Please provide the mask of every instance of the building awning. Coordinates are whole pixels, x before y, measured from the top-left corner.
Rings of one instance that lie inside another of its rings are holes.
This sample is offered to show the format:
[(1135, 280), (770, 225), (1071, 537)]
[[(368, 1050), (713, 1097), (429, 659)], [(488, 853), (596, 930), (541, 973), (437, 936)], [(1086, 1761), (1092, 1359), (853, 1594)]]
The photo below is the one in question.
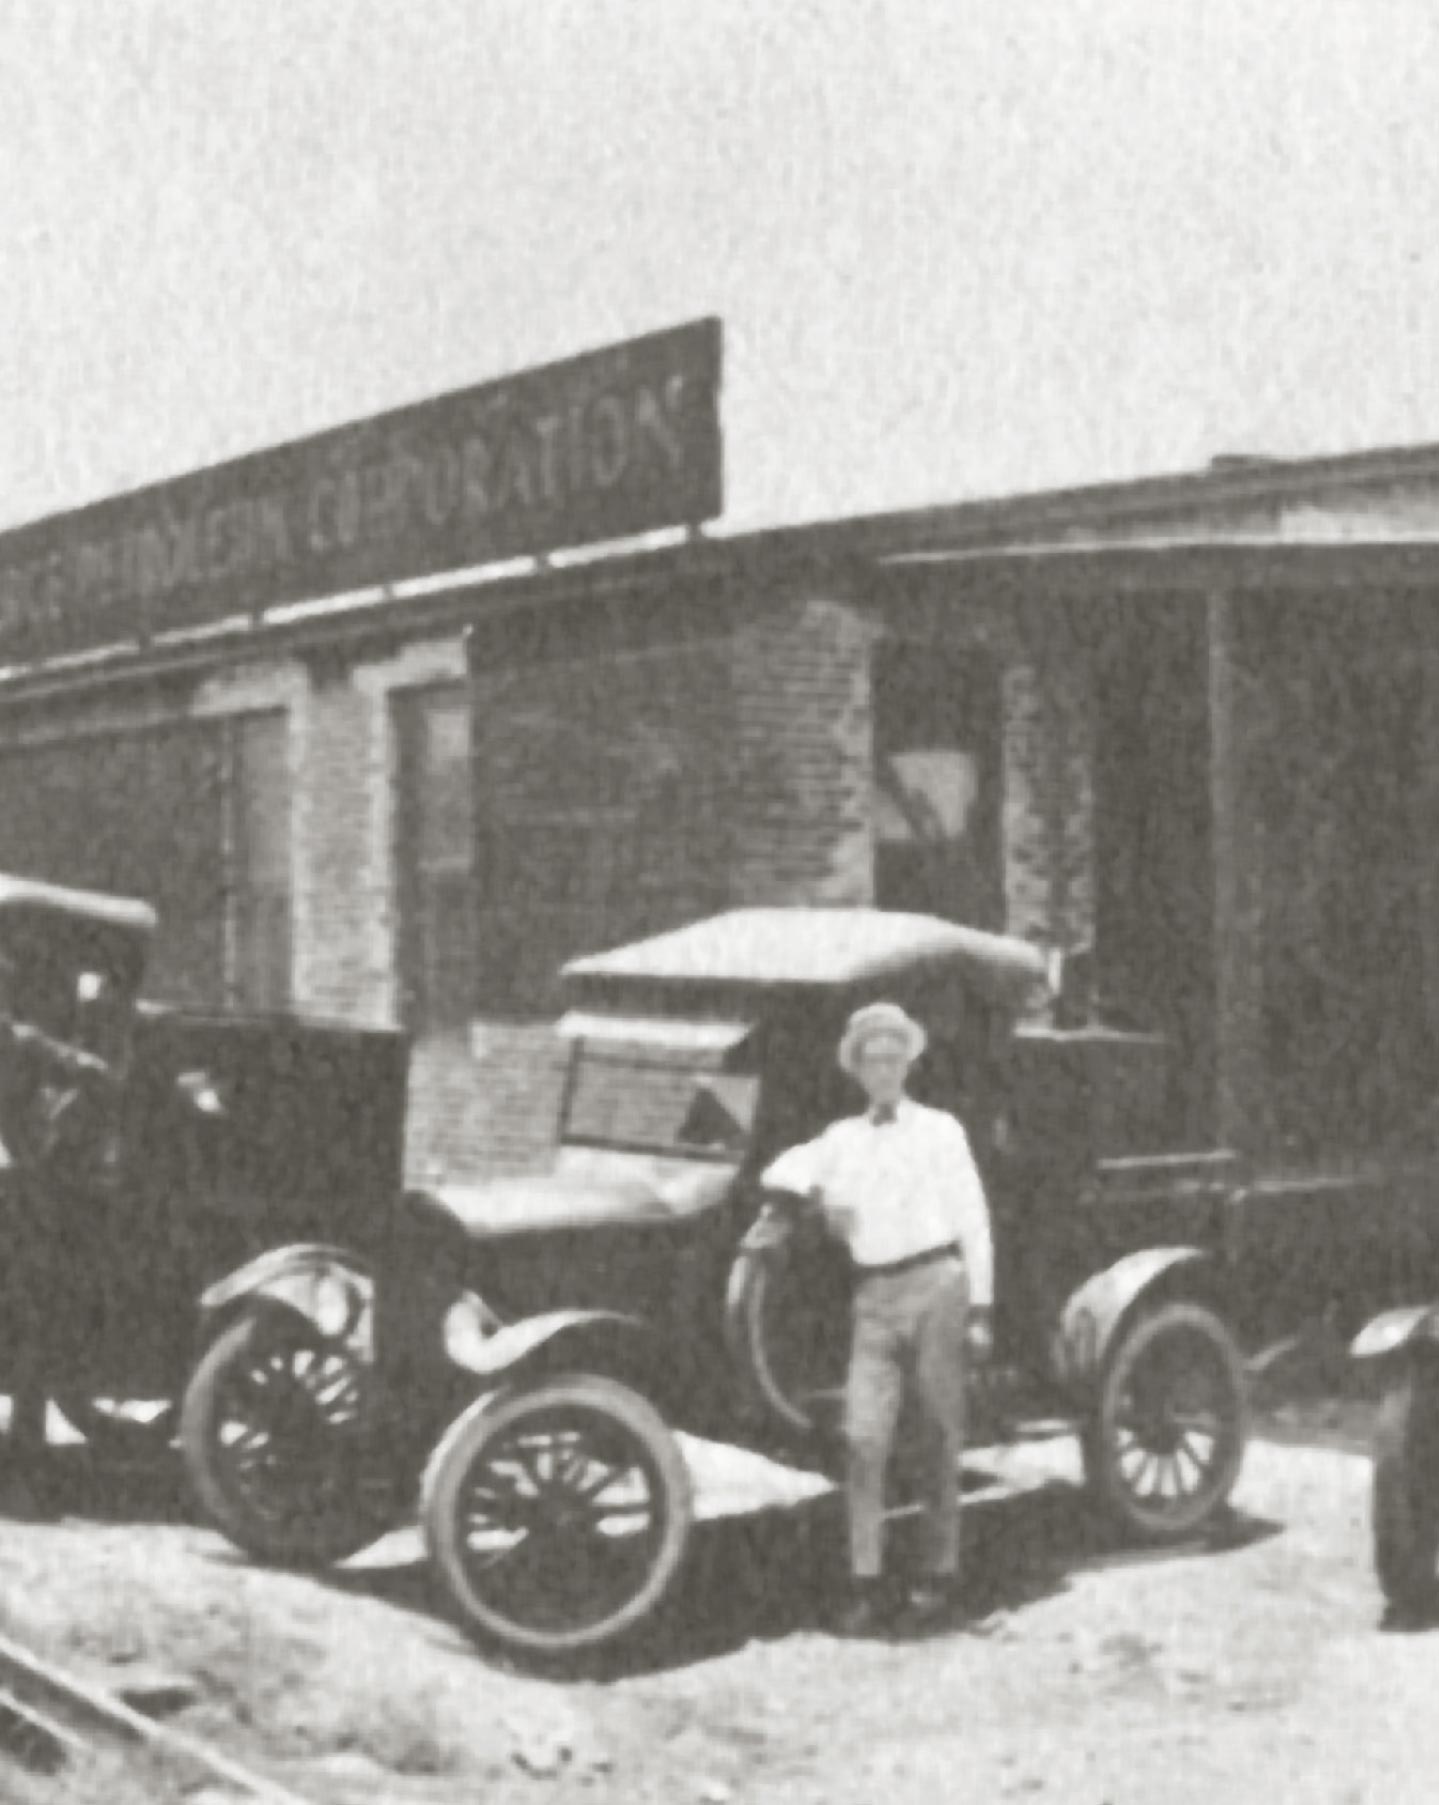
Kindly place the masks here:
[(1159, 587), (1203, 591), (1277, 587), (1371, 589), (1380, 587), (1432, 589), (1439, 585), (1439, 537), (1377, 531), (1373, 536), (1224, 533), (983, 546), (932, 544), (907, 550), (894, 548), (875, 557), (875, 567), (896, 575), (939, 571), (978, 584), (1021, 582), (1057, 593), (1111, 592)]

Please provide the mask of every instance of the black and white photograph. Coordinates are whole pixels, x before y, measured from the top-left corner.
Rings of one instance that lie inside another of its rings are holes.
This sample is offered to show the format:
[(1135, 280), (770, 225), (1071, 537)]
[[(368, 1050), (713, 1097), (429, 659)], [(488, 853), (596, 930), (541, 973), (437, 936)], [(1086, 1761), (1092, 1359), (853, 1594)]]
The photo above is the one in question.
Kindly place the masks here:
[(1426, 1805), (1439, 1796), (1439, 210), (1439, 11), (1427, 0), (211, 0), (0, 0), (0, 1800), (7, 1805), (1044, 1805)]

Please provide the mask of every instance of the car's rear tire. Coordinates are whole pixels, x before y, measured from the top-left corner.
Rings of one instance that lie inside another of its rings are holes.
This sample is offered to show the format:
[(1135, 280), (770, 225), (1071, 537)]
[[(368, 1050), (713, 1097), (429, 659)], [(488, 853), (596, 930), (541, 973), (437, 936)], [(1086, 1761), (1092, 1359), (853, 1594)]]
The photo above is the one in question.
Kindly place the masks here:
[(299, 1323), (258, 1310), (229, 1325), (210, 1344), (187, 1387), (181, 1408), (180, 1439), (186, 1472), (196, 1500), (209, 1520), (235, 1544), (263, 1561), (316, 1568), (339, 1562), (375, 1541), (398, 1520), (398, 1502), (387, 1477), (375, 1471), (364, 1434), (366, 1366), (353, 1352)]
[(1239, 1477), (1247, 1434), (1246, 1383), (1241, 1353), (1229, 1329), (1213, 1309), (1180, 1299), (1141, 1310), (1121, 1334), (1105, 1365), (1095, 1412), (1080, 1434), (1087, 1482), (1106, 1517), (1125, 1538), (1158, 1546), (1200, 1533), (1225, 1505)]
[(1410, 1360), (1395, 1368), (1385, 1386), (1376, 1421), (1373, 1449), (1371, 1520), (1374, 1562), (1381, 1590), (1395, 1610), (1408, 1617), (1431, 1618), (1439, 1613), (1439, 1370), (1426, 1361)]
[(605, 1376), (571, 1372), (487, 1395), (473, 1402), (452, 1425), (431, 1456), (423, 1481), (421, 1515), (430, 1557), (463, 1624), (475, 1636), (529, 1662), (552, 1663), (588, 1656), (638, 1633), (661, 1610), (680, 1573), (693, 1520), (692, 1483), (678, 1442), (656, 1408), (631, 1388)]

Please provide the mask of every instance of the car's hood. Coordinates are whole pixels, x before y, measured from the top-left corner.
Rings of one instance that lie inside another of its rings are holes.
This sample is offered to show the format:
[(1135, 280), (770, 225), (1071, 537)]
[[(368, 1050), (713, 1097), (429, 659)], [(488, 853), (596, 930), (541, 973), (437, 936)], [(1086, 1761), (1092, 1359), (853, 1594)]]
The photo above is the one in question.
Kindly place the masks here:
[(723, 1203), (733, 1183), (735, 1168), (725, 1164), (621, 1155), (572, 1157), (577, 1150), (565, 1150), (551, 1172), (497, 1180), (477, 1185), (440, 1186), (429, 1193), (471, 1237), (480, 1238), (620, 1224), (664, 1223), (693, 1217)]

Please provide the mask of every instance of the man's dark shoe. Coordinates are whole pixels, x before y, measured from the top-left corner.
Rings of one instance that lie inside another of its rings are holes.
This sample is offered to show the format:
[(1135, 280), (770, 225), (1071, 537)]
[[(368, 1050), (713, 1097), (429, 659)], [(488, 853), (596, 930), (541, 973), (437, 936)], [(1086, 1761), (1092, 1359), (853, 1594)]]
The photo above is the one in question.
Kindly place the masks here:
[(954, 1581), (930, 1581), (915, 1585), (910, 1590), (898, 1624), (901, 1633), (923, 1633), (941, 1628), (958, 1619), (962, 1605)]
[(884, 1619), (882, 1594), (877, 1586), (862, 1586), (855, 1589), (835, 1616), (833, 1627), (838, 1635), (846, 1637), (861, 1637), (874, 1634), (882, 1627)]

